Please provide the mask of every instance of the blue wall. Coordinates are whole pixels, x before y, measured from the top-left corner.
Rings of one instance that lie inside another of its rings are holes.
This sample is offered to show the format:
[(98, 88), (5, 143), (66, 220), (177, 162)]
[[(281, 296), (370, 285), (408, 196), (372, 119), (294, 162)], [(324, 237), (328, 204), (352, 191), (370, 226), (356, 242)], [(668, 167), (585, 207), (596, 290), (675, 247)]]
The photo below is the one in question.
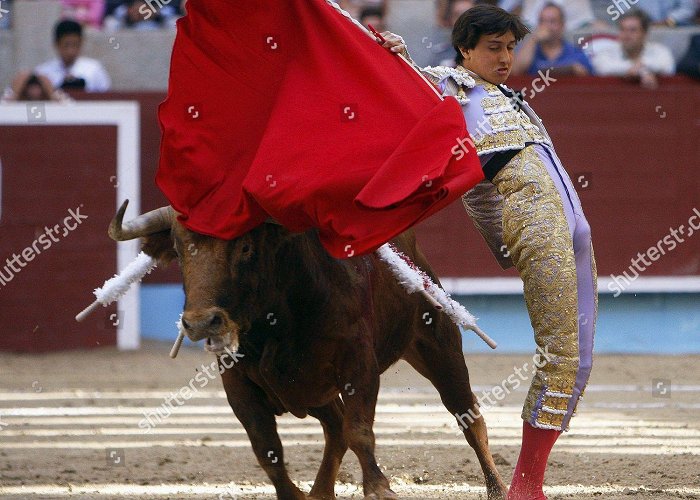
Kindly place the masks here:
[[(600, 294), (599, 299), (599, 313), (596, 331), (595, 351), (599, 353), (635, 353), (660, 354), (700, 353), (700, 294), (639, 294), (621, 295), (615, 299), (611, 294)], [(529, 352), (534, 350), (532, 332), (523, 296), (504, 296), (477, 296), (459, 297), (460, 302), (479, 318), (479, 326), (499, 343), (499, 352)], [(464, 349), (469, 352), (486, 352), (491, 351), (482, 341), (468, 330), (464, 335)]]
[[(666, 294), (624, 294), (616, 298), (609, 294), (601, 294), (600, 298), (595, 350), (599, 353), (630, 353), (667, 354), (700, 353), (700, 294)], [(497, 352), (530, 352), (534, 350), (532, 332), (523, 297), (515, 295), (455, 297), (471, 312), (479, 318), (479, 326), (500, 344)], [(141, 285), (142, 312), (141, 329), (143, 338), (170, 341), (174, 341), (177, 333), (175, 324), (183, 308), (184, 296), (180, 285)], [(464, 334), (464, 347), (466, 352), (494, 352), (471, 332), (467, 330)]]

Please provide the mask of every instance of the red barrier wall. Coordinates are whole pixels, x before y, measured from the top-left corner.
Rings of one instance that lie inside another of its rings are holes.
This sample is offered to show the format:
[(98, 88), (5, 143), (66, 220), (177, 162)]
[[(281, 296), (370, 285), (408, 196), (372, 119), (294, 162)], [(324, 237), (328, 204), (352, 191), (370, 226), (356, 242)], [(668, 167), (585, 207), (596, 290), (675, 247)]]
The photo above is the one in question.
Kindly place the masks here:
[[(560, 80), (531, 99), (527, 99), (542, 118), (553, 140), (559, 156), (574, 181), (583, 175), (577, 189), (592, 229), (599, 275), (619, 274), (630, 265), (630, 259), (654, 245), (674, 228), (686, 223), (696, 207), (700, 209), (700, 84), (678, 77), (663, 81), (660, 90), (652, 91), (614, 79), (589, 78)], [(459, 205), (455, 204), (421, 225), (418, 230), (421, 243), (438, 273), (443, 276), (504, 276)], [(686, 240), (651, 266), (644, 275), (700, 275), (700, 234)], [(530, 80), (520, 80), (510, 83), (517, 90), (529, 85)]]
[[(670, 233), (668, 229), (686, 225), (694, 207), (700, 208), (700, 118), (700, 84), (682, 77), (663, 79), (660, 89), (653, 91), (616, 79), (588, 78), (562, 78), (528, 100), (542, 118), (555, 143), (557, 151), (574, 181), (582, 175), (579, 194), (592, 227), (599, 274), (622, 273), (629, 266), (631, 258), (644, 251)], [(496, 276), (513, 275), (501, 271), (460, 206), (458, 202), (417, 227), (419, 240), (437, 272), (443, 276)], [(160, 94), (117, 94), (101, 98), (136, 99), (141, 102), (142, 124), (142, 208), (148, 210), (163, 204), (165, 200), (154, 184), (160, 134), (156, 117), (156, 107), (164, 96)], [(651, 266), (645, 275), (700, 275), (700, 234), (683, 242)], [(157, 272), (147, 279), (151, 282), (174, 281), (178, 279), (177, 269)], [(508, 82), (514, 89), (532, 88), (532, 80), (520, 78)]]
[[(4, 281), (0, 283), (0, 350), (45, 351), (116, 344), (116, 322), (110, 319), (117, 307), (101, 308), (83, 323), (77, 323), (73, 317), (94, 299), (91, 291), (114, 272), (116, 260), (116, 246), (106, 236), (106, 226), (112, 215), (114, 190), (109, 178), (116, 173), (116, 127), (106, 126), (0, 126), (0, 158), (2, 162), (2, 215), (0, 219), (0, 267)], [(14, 260), (10, 266), (6, 259)]]
[[(700, 84), (678, 77), (663, 80), (661, 88), (653, 92), (615, 79), (561, 79), (529, 100), (545, 122), (559, 154), (575, 182), (592, 227), (600, 275), (620, 274), (634, 257), (670, 234), (670, 229), (686, 225), (685, 241), (653, 264), (644, 275), (700, 276), (700, 236), (689, 237), (687, 224), (695, 208), (700, 209), (700, 117)], [(110, 178), (115, 174), (116, 128), (105, 126), (41, 126), (0, 126), (0, 157), (3, 163), (2, 212), (0, 223), (0, 267), (5, 267), (5, 260), (33, 245), (46, 229), (62, 222), (78, 205), (89, 218), (16, 273), (10, 282), (0, 285), (0, 350), (38, 351), (115, 344), (114, 308), (100, 310), (85, 323), (77, 324), (72, 317), (91, 300), (90, 292), (114, 271), (116, 245), (106, 237), (106, 227), (112, 215), (114, 188)], [(500, 270), (458, 202), (416, 228), (420, 242), (439, 275), (452, 277), (509, 276)], [(142, 210), (150, 210), (167, 202), (154, 183), (159, 153), (160, 132), (155, 111), (164, 96), (159, 93), (87, 95), (78, 98), (140, 101), (141, 111)], [(176, 266), (153, 273), (145, 282), (179, 282), (179, 271)], [(529, 79), (510, 82), (514, 88), (531, 87)]]

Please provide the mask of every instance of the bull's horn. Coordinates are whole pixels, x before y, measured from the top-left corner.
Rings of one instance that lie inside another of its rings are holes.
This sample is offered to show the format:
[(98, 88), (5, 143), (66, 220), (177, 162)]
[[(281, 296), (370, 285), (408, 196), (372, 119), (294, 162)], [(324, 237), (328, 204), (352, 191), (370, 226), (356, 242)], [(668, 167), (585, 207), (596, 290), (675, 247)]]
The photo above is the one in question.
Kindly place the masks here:
[(110, 223), (108, 233), (111, 239), (118, 241), (124, 241), (131, 240), (159, 232), (170, 228), (174, 211), (171, 206), (162, 207), (141, 215), (123, 224), (124, 215), (129, 201), (125, 200)]

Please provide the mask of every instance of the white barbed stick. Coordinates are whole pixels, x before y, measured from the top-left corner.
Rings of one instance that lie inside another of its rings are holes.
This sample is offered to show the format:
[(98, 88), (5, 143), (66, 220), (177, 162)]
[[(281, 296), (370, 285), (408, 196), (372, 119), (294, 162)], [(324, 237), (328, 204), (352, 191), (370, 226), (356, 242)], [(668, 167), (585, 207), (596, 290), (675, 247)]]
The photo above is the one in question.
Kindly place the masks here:
[(185, 333), (184, 326), (182, 322), (182, 318), (183, 314), (181, 313), (176, 325), (178, 329), (178, 335), (172, 348), (169, 354), (172, 359), (175, 359), (178, 353), (183, 341), (185, 337)]
[(395, 249), (392, 244), (384, 244), (376, 252), (379, 258), (387, 264), (396, 278), (409, 294), (419, 292), (437, 309), (444, 311), (456, 325), (461, 326), (471, 330), (493, 349), (497, 349), (497, 343), (486, 334), (476, 323), (476, 319), (464, 306), (453, 299), (441, 288), (423, 271), (412, 262), (409, 257)]
[(106, 281), (103, 286), (94, 290), (94, 294), (97, 298), (92, 304), (76, 315), (76, 321), (81, 322), (95, 310), (100, 305), (106, 307), (126, 294), (133, 283), (139, 282), (157, 266), (157, 261), (143, 252), (140, 252), (136, 258), (130, 263), (118, 274)]
[[(96, 299), (93, 303), (78, 314), (75, 318), (78, 322), (82, 321), (98, 307), (101, 305), (105, 307), (117, 300), (127, 293), (133, 283), (139, 282), (157, 266), (157, 261), (143, 252), (140, 252), (134, 261), (131, 262), (122, 272), (107, 280), (103, 286), (94, 290)], [(182, 314), (177, 322), (178, 330), (178, 335), (172, 348), (169, 355), (174, 359), (177, 355), (184, 339), (185, 335), (183, 326), (181, 320)]]

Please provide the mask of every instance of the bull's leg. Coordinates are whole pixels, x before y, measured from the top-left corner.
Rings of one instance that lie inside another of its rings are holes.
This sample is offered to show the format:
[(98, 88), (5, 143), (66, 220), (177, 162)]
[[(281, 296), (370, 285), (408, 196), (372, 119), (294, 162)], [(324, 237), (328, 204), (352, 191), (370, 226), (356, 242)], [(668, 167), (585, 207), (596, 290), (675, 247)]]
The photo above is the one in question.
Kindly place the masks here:
[(266, 403), (266, 396), (262, 390), (236, 368), (225, 370), (222, 374), (222, 379), (229, 403), (234, 413), (246, 430), (258, 462), (270, 479), (275, 488), (278, 500), (306, 500), (306, 495), (293, 484), (285, 468), (282, 444), (277, 431), (274, 411)]
[[(440, 344), (448, 341), (442, 335), (439, 341), (434, 332), (430, 332), (429, 337), (418, 340), (403, 356), (418, 372), (429, 380), (437, 390), (446, 409), (455, 417), (469, 444), (475, 451), (485, 477), (488, 500), (506, 499), (507, 489), (498, 472), (489, 448), (486, 425), (480, 413), (476, 398), (471, 389), (468, 372), (461, 348), (461, 336), (457, 344), (450, 347)], [(437, 321), (448, 321), (441, 319)]]
[(343, 434), (343, 403), (339, 397), (331, 403), (323, 407), (310, 409), (309, 414), (318, 419), (323, 427), (325, 439), (325, 445), (323, 457), (320, 467), (309, 496), (312, 500), (335, 500), (334, 486), (342, 459), (349, 446)]
[(389, 482), (378, 466), (375, 455), (375, 439), (373, 428), (377, 398), (379, 387), (379, 371), (371, 342), (358, 339), (349, 352), (348, 362), (340, 376), (339, 384), (345, 407), (344, 426), (344, 434), (348, 442), (349, 447), (357, 456), (363, 472), (363, 484), (365, 500), (374, 500), (397, 499), (396, 495), (390, 488)]

